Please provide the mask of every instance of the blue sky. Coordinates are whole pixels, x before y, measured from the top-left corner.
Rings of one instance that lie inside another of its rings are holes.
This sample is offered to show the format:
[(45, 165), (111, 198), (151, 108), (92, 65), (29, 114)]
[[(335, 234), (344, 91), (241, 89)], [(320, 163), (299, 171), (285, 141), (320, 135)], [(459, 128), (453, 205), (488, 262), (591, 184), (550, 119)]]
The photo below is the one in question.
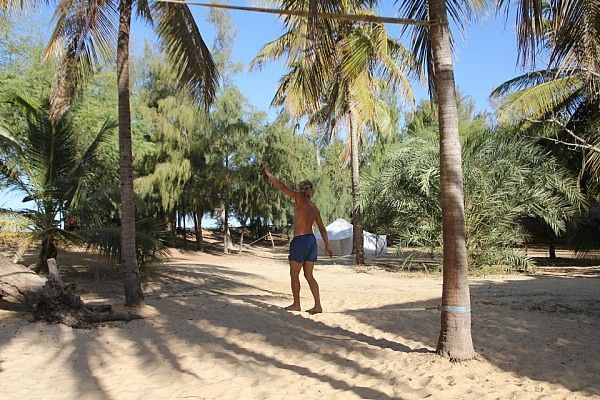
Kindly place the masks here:
[[(492, 110), (488, 98), (489, 94), (494, 87), (520, 73), (517, 63), (516, 39), (512, 23), (515, 18), (511, 15), (507, 24), (503, 13), (499, 16), (492, 14), (488, 18), (468, 26), (463, 36), (455, 32), (457, 43), (454, 62), (457, 85), (463, 93), (472, 97), (480, 110)], [(236, 61), (247, 65), (254, 57), (264, 44), (278, 37), (282, 32), (283, 27), (276, 15), (235, 11), (229, 11), (237, 31), (234, 50)], [(247, 98), (256, 108), (267, 111), (279, 79), (285, 71), (281, 64), (272, 63), (262, 70), (250, 72), (246, 70), (235, 78), (235, 82)], [(52, 8), (47, 7), (21, 21), (20, 27), (24, 30), (30, 28), (40, 33), (44, 42), (49, 38), (52, 25)], [(145, 23), (133, 20), (131, 50), (134, 55), (142, 56), (145, 41), (156, 43), (156, 38), (152, 31)], [(202, 7), (192, 7), (193, 13), (203, 36), (210, 47), (213, 39), (214, 29), (206, 19), (207, 9)], [(383, 15), (394, 16), (393, 2), (389, 1), (380, 11)], [(415, 82), (415, 91), (418, 98), (427, 97), (426, 89)], [(388, 31), (392, 36), (399, 37), (401, 27), (388, 25)], [(238, 5), (250, 5), (255, 1), (229, 1), (228, 3)]]
[[(519, 74), (521, 70), (517, 66), (517, 48), (512, 16), (507, 24), (503, 13), (499, 16), (491, 15), (487, 19), (468, 26), (463, 37), (456, 32), (455, 72), (457, 85), (463, 93), (472, 97), (475, 101), (479, 110), (493, 111), (488, 99), (491, 91), (501, 83)], [(283, 27), (276, 15), (235, 11), (230, 11), (230, 15), (234, 22), (237, 32), (234, 54), (236, 61), (247, 65), (255, 56), (264, 44), (277, 38), (283, 31)], [(237, 76), (235, 81), (251, 104), (261, 110), (268, 110), (279, 79), (285, 71), (282, 65), (273, 63), (260, 71), (245, 71)], [(144, 42), (156, 40), (150, 29), (143, 24), (135, 23), (133, 29), (132, 50), (134, 54), (141, 55)], [(192, 7), (198, 25), (207, 43), (211, 45), (214, 31), (206, 19), (207, 9), (202, 7)], [(427, 98), (427, 89), (415, 82), (415, 93), (418, 98)], [(388, 25), (388, 32), (395, 37), (399, 37), (401, 27)], [(394, 8), (389, 4), (379, 12), (388, 16), (394, 16)], [(237, 1), (229, 4), (250, 5), (249, 2)]]
[[(488, 99), (490, 91), (503, 82), (521, 73), (516, 63), (517, 57), (516, 42), (512, 16), (507, 24), (503, 13), (468, 26), (463, 37), (456, 33), (457, 44), (454, 61), (456, 82), (462, 93), (473, 98), (479, 111), (494, 111)], [(236, 27), (237, 33), (234, 49), (235, 61), (247, 65), (254, 57), (262, 46), (281, 35), (283, 27), (276, 15), (231, 11), (230, 14)], [(259, 71), (243, 71), (233, 80), (251, 104), (258, 110), (268, 110), (279, 80), (285, 70), (281, 64), (272, 63)], [(46, 8), (22, 21), (21, 29), (41, 32), (44, 43), (49, 38), (52, 25), (52, 9)], [(132, 37), (131, 48), (134, 55), (141, 56), (145, 41), (155, 43), (156, 39), (150, 28), (143, 23), (134, 22), (132, 29)], [(207, 9), (193, 6), (193, 13), (207, 44), (211, 45), (215, 29), (206, 21)], [(16, 208), (20, 206), (20, 195), (0, 191), (0, 207)], [(427, 98), (426, 88), (415, 82), (415, 93), (418, 98)], [(395, 14), (391, 5), (382, 8), (381, 13), (391, 17)], [(399, 26), (388, 26), (388, 33), (398, 37), (400, 30)], [(239, 1), (231, 4), (248, 5), (248, 2)], [(274, 116), (275, 112), (271, 109), (270, 116)]]

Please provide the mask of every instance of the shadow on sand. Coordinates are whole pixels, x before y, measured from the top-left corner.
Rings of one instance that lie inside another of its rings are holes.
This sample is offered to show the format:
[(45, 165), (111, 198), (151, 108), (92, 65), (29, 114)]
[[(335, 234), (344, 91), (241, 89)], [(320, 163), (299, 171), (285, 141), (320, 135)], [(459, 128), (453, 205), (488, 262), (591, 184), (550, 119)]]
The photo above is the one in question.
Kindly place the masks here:
[[(536, 380), (560, 384), (570, 390), (600, 395), (600, 380), (593, 378), (600, 376), (600, 362), (597, 355), (600, 351), (598, 336), (600, 325), (600, 278), (577, 278), (536, 276), (529, 280), (483, 281), (471, 285), (471, 293), (473, 313), (472, 322), (472, 334), (476, 351), (490, 362), (504, 370)], [(436, 307), (437, 301), (393, 304), (385, 307), (354, 311), (350, 313), (359, 320), (384, 331), (392, 331), (401, 336), (435, 347), (439, 331), (439, 313), (399, 313), (392, 311), (386, 316), (385, 309)], [(562, 295), (556, 294), (560, 285)], [(402, 318), (402, 323), (398, 324), (396, 318)]]
[[(163, 322), (160, 327), (144, 321), (111, 324), (137, 350), (141, 363), (166, 362), (173, 369), (195, 377), (194, 372), (185, 369), (166, 343), (172, 338), (208, 349), (215, 355), (240, 368), (252, 368), (253, 364), (271, 366), (320, 381), (336, 389), (352, 392), (358, 397), (380, 399), (401, 398), (401, 393), (428, 396), (427, 389), (416, 389), (401, 381), (394, 383), (394, 394), (386, 393), (376, 385), (362, 386), (348, 382), (360, 382), (361, 378), (341, 380), (322, 370), (314, 370), (308, 363), (300, 365), (286, 362), (275, 354), (281, 352), (300, 353), (326, 361), (330, 368), (342, 369), (350, 374), (387, 385), (394, 371), (384, 366), (376, 369), (363, 365), (347, 355), (359, 353), (361, 358), (376, 359), (379, 351), (391, 351), (401, 353), (427, 353), (435, 347), (439, 326), (439, 314), (435, 312), (419, 312), (401, 313), (391, 310), (401, 308), (419, 308), (437, 306), (437, 301), (400, 303), (378, 308), (347, 311), (347, 315), (375, 328), (401, 336), (424, 345), (412, 348), (404, 344), (371, 336), (283, 310), (271, 304), (289, 295), (264, 290), (241, 282), (241, 278), (250, 274), (215, 265), (201, 264), (190, 268), (174, 263), (156, 275), (146, 301), (157, 309)], [(580, 278), (535, 277), (529, 280), (497, 281), (481, 281), (471, 287), (473, 303), (473, 336), (477, 351), (493, 364), (505, 370), (536, 380), (557, 383), (572, 391), (600, 394), (600, 380), (588, 378), (600, 376), (598, 331), (600, 318), (600, 279)], [(110, 344), (99, 341), (99, 335), (74, 330), (75, 339), (69, 339), (69, 348), (60, 347), (48, 351), (48, 359), (63, 351), (69, 351), (69, 362), (65, 367), (74, 371), (89, 370), (89, 374), (72, 374), (86, 378), (77, 387), (82, 396), (91, 391), (101, 392), (105, 399), (110, 397), (94, 370), (94, 360), (110, 349)], [(267, 354), (215, 333), (215, 329), (230, 330), (244, 334), (257, 335), (275, 350)], [(553, 287), (568, 285), (570, 294), (560, 297), (554, 294)], [(253, 292), (244, 296), (234, 292)], [(68, 340), (59, 336), (58, 343)], [(111, 285), (118, 287), (118, 283), (112, 280)]]

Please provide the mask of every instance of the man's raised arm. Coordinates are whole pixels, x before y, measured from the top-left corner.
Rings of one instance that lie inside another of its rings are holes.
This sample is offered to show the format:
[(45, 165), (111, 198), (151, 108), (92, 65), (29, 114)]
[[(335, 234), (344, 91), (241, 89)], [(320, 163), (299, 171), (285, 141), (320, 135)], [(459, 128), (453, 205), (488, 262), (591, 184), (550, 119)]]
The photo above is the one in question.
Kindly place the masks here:
[(272, 173), (269, 168), (268, 164), (264, 163), (262, 167), (263, 171), (271, 183), (279, 190), (288, 196), (295, 199), (298, 194), (299, 193), (292, 190), (276, 177)]
[(328, 238), (328, 235), (325, 227), (322, 221), (321, 216), (319, 211), (317, 214), (316, 222), (320, 233), (325, 245), (325, 252), (328, 256), (332, 257), (333, 255)]

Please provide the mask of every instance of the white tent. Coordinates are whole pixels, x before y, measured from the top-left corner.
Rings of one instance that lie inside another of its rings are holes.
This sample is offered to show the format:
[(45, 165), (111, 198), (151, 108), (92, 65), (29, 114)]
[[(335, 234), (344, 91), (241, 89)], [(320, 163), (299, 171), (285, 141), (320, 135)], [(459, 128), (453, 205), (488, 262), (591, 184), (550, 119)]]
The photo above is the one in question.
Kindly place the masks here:
[[(348, 255), (352, 254), (353, 240), (353, 225), (342, 219), (337, 219), (326, 227), (329, 240), (334, 255)], [(375, 235), (363, 230), (364, 255), (378, 255), (387, 253), (387, 240), (386, 235)], [(324, 248), (324, 243), (320, 234), (314, 233), (317, 239), (319, 255), (325, 255)]]

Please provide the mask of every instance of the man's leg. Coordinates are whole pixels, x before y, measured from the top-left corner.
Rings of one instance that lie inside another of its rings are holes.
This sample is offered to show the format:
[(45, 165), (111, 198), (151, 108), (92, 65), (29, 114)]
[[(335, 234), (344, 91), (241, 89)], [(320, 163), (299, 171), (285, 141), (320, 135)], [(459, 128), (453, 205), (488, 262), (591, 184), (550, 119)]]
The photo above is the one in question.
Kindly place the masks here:
[(307, 310), (310, 314), (322, 313), (322, 307), (320, 302), (319, 287), (317, 282), (313, 275), (314, 265), (314, 261), (305, 261), (304, 266), (304, 275), (308, 283), (313, 296), (314, 297), (315, 305), (312, 309)]
[(285, 308), (286, 310), (301, 311), (300, 304), (300, 295), (299, 297), (300, 287), (299, 274), (302, 267), (302, 263), (296, 262), (298, 261), (289, 260), (290, 268), (291, 286), (293, 298), (293, 304)]

